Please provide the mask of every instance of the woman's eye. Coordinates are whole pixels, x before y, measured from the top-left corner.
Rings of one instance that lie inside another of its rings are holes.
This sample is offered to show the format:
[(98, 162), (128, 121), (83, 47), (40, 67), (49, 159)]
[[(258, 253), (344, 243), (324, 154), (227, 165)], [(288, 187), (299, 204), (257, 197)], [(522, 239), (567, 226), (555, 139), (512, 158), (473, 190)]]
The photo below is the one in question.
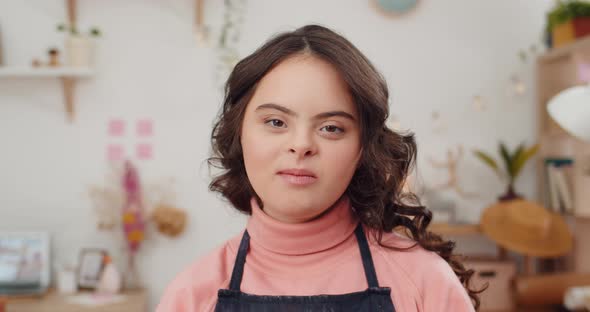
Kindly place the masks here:
[(333, 125), (329, 125), (325, 126), (321, 129), (326, 129), (324, 130), (330, 133), (342, 133), (343, 131), (344, 130), (340, 128)]
[(270, 119), (265, 122), (266, 124), (270, 124), (273, 127), (282, 128), (285, 124), (284, 122), (278, 119)]

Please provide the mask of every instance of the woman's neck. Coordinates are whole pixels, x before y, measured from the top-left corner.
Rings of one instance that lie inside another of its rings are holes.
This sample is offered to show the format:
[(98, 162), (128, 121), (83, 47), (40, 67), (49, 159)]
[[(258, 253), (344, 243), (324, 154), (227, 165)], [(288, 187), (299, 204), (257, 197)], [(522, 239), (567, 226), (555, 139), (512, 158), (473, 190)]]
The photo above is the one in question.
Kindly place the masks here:
[(283, 222), (265, 213), (259, 206), (254, 198), (251, 200), (252, 214), (248, 222), (247, 229), (253, 240), (267, 249), (277, 253), (286, 254), (301, 254), (310, 253), (330, 248), (346, 239), (354, 230), (358, 222), (353, 214), (348, 197), (344, 196), (333, 205), (320, 214), (312, 219), (305, 222), (293, 223)]

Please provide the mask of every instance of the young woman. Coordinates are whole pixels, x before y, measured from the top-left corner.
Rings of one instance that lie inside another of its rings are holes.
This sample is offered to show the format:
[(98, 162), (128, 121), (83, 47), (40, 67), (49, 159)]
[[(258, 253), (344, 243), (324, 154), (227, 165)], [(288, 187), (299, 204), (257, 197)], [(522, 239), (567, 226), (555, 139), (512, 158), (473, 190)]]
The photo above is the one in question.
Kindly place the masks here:
[(399, 134), (384, 126), (388, 115), (388, 89), (384, 79), (364, 55), (343, 37), (324, 27), (311, 25), (275, 37), (236, 65), (226, 84), (224, 105), (212, 134), (213, 156), (208, 163), (225, 170), (210, 183), (210, 189), (220, 193), (237, 209), (249, 215), (246, 230), (186, 269), (169, 285), (158, 307), (158, 311), (451, 311), (473, 311), (478, 305), (477, 293), (467, 287), (471, 275), (451, 253), (455, 245), (427, 231), (432, 215), (413, 194), (404, 191), (403, 186), (416, 158), (416, 144), (412, 134)]

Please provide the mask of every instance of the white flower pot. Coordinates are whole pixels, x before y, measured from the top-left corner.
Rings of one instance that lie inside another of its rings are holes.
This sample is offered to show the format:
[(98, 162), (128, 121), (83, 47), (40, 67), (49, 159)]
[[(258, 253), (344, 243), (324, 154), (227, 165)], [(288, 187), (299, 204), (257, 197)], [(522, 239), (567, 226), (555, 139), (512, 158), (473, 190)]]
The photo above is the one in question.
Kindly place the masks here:
[(94, 63), (94, 42), (92, 39), (82, 36), (68, 36), (65, 43), (65, 47), (67, 58), (67, 65), (74, 67), (91, 67)]

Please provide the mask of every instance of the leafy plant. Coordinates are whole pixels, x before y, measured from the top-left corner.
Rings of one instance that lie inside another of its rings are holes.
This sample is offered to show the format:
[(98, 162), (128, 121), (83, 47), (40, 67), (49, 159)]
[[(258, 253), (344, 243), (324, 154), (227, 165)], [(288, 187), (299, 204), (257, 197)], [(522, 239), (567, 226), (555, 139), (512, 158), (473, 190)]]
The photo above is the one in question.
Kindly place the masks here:
[[(76, 36), (80, 35), (78, 29), (74, 26), (63, 23), (57, 26), (57, 30), (60, 32), (67, 32), (74, 36)], [(101, 35), (101, 31), (96, 27), (91, 27), (88, 32), (88, 36), (95, 37), (100, 37)]]
[(555, 26), (565, 23), (577, 17), (590, 17), (590, 2), (586, 1), (578, 0), (557, 0), (555, 6), (547, 15), (547, 21), (546, 30), (549, 34), (553, 30)]
[(499, 163), (490, 154), (480, 150), (474, 150), (474, 155), (495, 172), (500, 178), (508, 183), (507, 192), (499, 199), (504, 200), (513, 199), (520, 196), (514, 191), (514, 184), (517, 177), (518, 177), (527, 161), (536, 154), (539, 148), (538, 143), (528, 148), (522, 142), (514, 151), (510, 151), (504, 142), (499, 142), (499, 148), (500, 158), (503, 163), (503, 168), (500, 167)]

